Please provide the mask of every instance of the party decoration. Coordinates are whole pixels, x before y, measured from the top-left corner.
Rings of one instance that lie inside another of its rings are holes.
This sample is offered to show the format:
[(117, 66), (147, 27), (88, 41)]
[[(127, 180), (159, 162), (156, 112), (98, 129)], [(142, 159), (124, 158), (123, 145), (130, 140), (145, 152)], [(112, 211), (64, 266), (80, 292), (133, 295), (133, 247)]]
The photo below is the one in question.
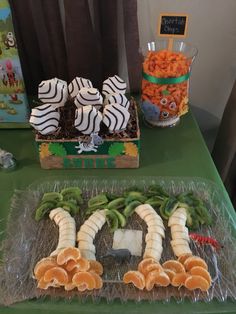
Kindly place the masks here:
[(83, 89), (82, 87), (76, 96), (74, 102), (75, 104), (78, 108), (84, 106), (89, 105), (93, 106), (97, 109), (100, 109), (102, 105), (103, 101), (102, 97), (98, 90), (95, 88), (86, 88), (84, 87)]
[(98, 111), (92, 106), (88, 105), (83, 107), (76, 110), (75, 124), (75, 128), (84, 134), (98, 133), (100, 129), (100, 124), (102, 120), (102, 114)]
[(43, 105), (33, 108), (31, 114), (29, 122), (39, 133), (45, 135), (45, 134), (49, 134), (55, 132), (58, 128), (60, 116), (59, 112), (51, 105), (49, 104), (43, 104)]
[(54, 108), (58, 108), (59, 107), (64, 106), (65, 103), (68, 97), (68, 93), (67, 84), (65, 81), (57, 79), (58, 78), (54, 78), (52, 79), (43, 81), (39, 84), (38, 89), (38, 98), (44, 103), (50, 103)]
[(125, 94), (127, 85), (126, 84), (118, 75), (114, 75), (116, 76), (110, 77), (103, 82), (102, 93), (105, 96), (112, 94), (121, 93), (121, 94)]
[(128, 110), (124, 107), (118, 104), (114, 103), (115, 104), (110, 104), (105, 106), (103, 113), (103, 122), (108, 128), (110, 132), (118, 131), (123, 130), (125, 129), (129, 120), (130, 116), (130, 114)]
[(106, 98), (107, 105), (108, 104), (116, 103), (120, 105), (121, 105), (127, 109), (129, 109), (130, 103), (124, 94), (116, 93), (114, 94), (108, 95)]
[(93, 86), (90, 80), (89, 80), (85, 78), (79, 77), (75, 77), (72, 81), (68, 86), (68, 90), (71, 97), (74, 98), (79, 92), (82, 88), (92, 88)]

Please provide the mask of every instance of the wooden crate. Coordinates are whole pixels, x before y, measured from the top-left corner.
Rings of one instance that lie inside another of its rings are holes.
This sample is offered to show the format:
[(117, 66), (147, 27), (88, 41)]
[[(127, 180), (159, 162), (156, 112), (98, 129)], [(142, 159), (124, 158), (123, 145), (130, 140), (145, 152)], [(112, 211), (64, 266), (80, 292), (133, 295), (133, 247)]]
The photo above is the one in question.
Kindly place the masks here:
[(85, 168), (139, 168), (140, 140), (140, 131), (137, 110), (135, 102), (133, 100), (131, 105), (135, 106), (136, 133), (134, 137), (130, 138), (109, 139), (105, 138), (103, 144), (99, 145), (95, 151), (84, 152), (80, 154), (78, 152), (79, 143), (84, 140), (84, 136), (70, 139), (46, 139), (36, 135), (36, 141), (38, 149), (41, 167), (45, 169), (54, 169)]

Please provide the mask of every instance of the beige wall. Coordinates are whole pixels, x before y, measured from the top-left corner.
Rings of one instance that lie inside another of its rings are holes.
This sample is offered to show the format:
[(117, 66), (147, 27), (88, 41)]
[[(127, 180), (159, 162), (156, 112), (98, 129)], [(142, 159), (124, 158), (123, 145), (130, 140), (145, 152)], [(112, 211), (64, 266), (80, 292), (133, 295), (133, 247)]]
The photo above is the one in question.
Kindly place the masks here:
[(138, 0), (138, 12), (140, 36), (140, 44), (145, 45), (147, 41), (153, 40), (156, 36), (156, 30), (157, 20), (160, 12), (176, 12), (189, 14), (189, 25), (187, 39), (185, 40), (197, 46), (199, 52), (192, 70), (190, 100), (192, 105), (197, 108), (197, 117), (203, 130), (211, 128), (218, 124), (221, 117), (234, 80), (236, 77), (236, 0)]

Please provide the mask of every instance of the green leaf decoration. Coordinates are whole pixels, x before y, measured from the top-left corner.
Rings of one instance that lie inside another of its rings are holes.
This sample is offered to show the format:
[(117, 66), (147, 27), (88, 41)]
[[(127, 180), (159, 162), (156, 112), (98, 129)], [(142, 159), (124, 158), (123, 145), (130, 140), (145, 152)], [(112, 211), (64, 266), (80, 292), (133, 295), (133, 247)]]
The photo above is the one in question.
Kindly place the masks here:
[(171, 93), (167, 90), (163, 90), (162, 93), (162, 95), (169, 95)]
[(67, 153), (63, 145), (58, 143), (50, 143), (49, 146), (49, 150), (53, 155), (62, 157), (67, 155)]
[(124, 153), (125, 148), (123, 143), (116, 143), (112, 144), (109, 148), (108, 153), (110, 156), (115, 156), (113, 157), (121, 155)]

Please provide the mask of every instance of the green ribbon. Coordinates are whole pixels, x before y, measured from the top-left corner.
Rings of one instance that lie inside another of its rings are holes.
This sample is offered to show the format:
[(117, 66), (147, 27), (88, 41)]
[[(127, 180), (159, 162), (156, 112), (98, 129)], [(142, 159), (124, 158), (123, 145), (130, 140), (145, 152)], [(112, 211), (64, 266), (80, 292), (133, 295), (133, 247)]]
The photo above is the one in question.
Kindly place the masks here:
[(150, 75), (144, 72), (142, 74), (144, 79), (152, 83), (159, 84), (174, 84), (181, 83), (189, 79), (190, 75), (189, 71), (187, 74), (186, 74), (182, 76), (171, 78), (160, 78), (153, 76)]

